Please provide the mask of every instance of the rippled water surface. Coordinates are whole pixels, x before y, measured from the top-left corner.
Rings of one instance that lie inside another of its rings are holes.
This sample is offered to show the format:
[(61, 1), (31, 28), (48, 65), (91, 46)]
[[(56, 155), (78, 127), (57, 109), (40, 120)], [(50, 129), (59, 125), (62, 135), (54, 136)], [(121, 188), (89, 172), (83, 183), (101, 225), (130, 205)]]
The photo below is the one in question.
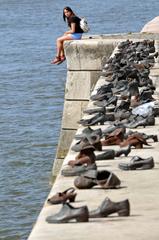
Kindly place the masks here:
[(66, 26), (62, 19), (62, 10), (64, 6), (69, 5), (78, 15), (87, 17), (91, 27), (90, 34), (98, 34), (128, 32), (139, 32), (145, 23), (158, 15), (159, 3), (157, 0), (131, 0), (97, 1), (93, 0), (69, 1), (60, 0), (56, 1), (52, 0), (0, 0), (0, 190), (0, 239), (11, 240), (22, 240), (27, 238), (46, 198), (49, 192), (50, 188), (49, 182), (51, 174), (51, 170), (56, 150), (59, 134), (63, 105), (65, 78), (66, 80), (66, 64), (55, 66), (50, 65), (51, 58), (55, 55), (55, 44), (56, 38), (66, 30)]

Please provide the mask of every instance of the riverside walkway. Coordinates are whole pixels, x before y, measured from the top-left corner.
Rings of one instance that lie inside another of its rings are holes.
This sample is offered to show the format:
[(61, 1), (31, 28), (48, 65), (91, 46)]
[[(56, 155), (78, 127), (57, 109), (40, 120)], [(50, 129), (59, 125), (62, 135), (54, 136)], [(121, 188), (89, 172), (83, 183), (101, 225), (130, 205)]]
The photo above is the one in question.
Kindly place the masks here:
[[(142, 149), (132, 149), (130, 153), (127, 157), (122, 156), (112, 160), (105, 160), (97, 161), (98, 170), (106, 170), (111, 171), (117, 175), (121, 181), (121, 187), (118, 189), (100, 189), (97, 187), (90, 189), (80, 190), (76, 190), (77, 194), (76, 201), (72, 205), (76, 207), (87, 205), (89, 210), (96, 209), (106, 197), (108, 197), (115, 202), (121, 201), (125, 199), (129, 199), (130, 205), (130, 216), (126, 217), (120, 217), (115, 214), (105, 218), (90, 218), (89, 222), (79, 223), (48, 224), (45, 219), (49, 216), (58, 213), (61, 208), (61, 205), (49, 205), (46, 200), (38, 218), (28, 239), (29, 240), (95, 240), (99, 239), (124, 240), (159, 240), (159, 227), (158, 229), (159, 216), (159, 142), (155, 142), (148, 140), (150, 146), (146, 146)], [(155, 167), (149, 170), (123, 171), (118, 168), (118, 164), (122, 162), (128, 163), (132, 157), (136, 155), (145, 158), (153, 156), (155, 163)], [(61, 171), (59, 171), (48, 198), (57, 193), (57, 192), (61, 192), (70, 187), (74, 186), (74, 181), (75, 177), (65, 177), (61, 175)], [(157, 62), (151, 69), (150, 75), (156, 87), (154, 98), (159, 101), (159, 66)], [(156, 122), (154, 126), (139, 127), (135, 130), (149, 134), (159, 135), (159, 117), (156, 117)], [(74, 159), (77, 154), (71, 150), (71, 146), (75, 144), (76, 140), (73, 138), (68, 152), (62, 164), (62, 168), (67, 165), (68, 161)], [(99, 77), (95, 86), (95, 90), (103, 84), (103, 79)], [(94, 129), (98, 128), (105, 129), (109, 125), (91, 126)], [(77, 133), (81, 133), (84, 127), (79, 126), (77, 132)], [(104, 150), (112, 148), (112, 146), (106, 146), (102, 148)], [(113, 149), (118, 149), (120, 146), (113, 146)], [(86, 108), (90, 106), (91, 102), (88, 102)]]

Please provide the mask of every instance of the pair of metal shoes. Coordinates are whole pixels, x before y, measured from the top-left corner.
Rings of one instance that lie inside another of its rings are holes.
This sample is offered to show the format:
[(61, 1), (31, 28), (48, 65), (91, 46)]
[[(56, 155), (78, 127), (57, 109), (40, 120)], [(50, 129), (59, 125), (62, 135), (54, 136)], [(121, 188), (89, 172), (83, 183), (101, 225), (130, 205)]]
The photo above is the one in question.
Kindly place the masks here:
[(112, 172), (107, 170), (100, 170), (102, 171), (94, 170), (90, 170), (78, 176), (74, 179), (74, 184), (76, 188), (81, 189), (89, 189), (94, 187), (95, 186), (96, 186), (103, 189), (116, 189), (120, 187), (121, 182), (119, 178)]
[(74, 207), (70, 204), (68, 203), (64, 203), (60, 210), (57, 214), (53, 215), (47, 217), (46, 220), (49, 223), (65, 223), (74, 221), (79, 222), (88, 222), (89, 220), (89, 218), (103, 218), (107, 217), (112, 214), (116, 213), (120, 216), (129, 216), (130, 214), (130, 204), (128, 199), (122, 200), (124, 201), (114, 202), (109, 199), (110, 198), (105, 198), (97, 209), (90, 211), (86, 205), (79, 207)]

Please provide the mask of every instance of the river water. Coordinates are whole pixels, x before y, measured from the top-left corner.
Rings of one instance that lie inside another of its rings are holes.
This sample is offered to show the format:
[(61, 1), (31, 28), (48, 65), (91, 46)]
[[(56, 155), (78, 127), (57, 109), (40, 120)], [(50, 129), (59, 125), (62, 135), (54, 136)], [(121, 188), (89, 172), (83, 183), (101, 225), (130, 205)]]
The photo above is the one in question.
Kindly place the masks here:
[(0, 0), (0, 190), (0, 240), (22, 240), (27, 238), (39, 213), (44, 201), (49, 193), (51, 186), (50, 184), (51, 170), (56, 151), (60, 128), (63, 105), (64, 91), (66, 76), (66, 63), (58, 66), (52, 66), (50, 63), (51, 58), (55, 55), (55, 44), (56, 38), (64, 32), (67, 28), (62, 18), (62, 10), (65, 5), (71, 6), (77, 15), (87, 17), (91, 30), (89, 34), (99, 34), (116, 33), (139, 32), (145, 23), (158, 15), (159, 5), (158, 0), (115, 0), (111, 1), (107, 0), (101, 1), (91, 0), (71, 1), (57, 0)]

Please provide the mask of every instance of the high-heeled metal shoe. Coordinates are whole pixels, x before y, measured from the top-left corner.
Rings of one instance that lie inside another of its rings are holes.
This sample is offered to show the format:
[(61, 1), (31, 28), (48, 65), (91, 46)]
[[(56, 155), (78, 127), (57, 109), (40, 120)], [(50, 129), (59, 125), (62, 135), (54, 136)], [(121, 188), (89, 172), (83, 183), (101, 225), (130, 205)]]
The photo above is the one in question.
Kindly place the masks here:
[(126, 158), (131, 151), (131, 146), (129, 145), (125, 148), (120, 148), (120, 149), (115, 151), (115, 157), (120, 157), (121, 155), (125, 155)]
[(74, 202), (77, 194), (75, 191), (75, 188), (71, 187), (62, 192), (59, 192), (53, 196), (48, 199), (47, 202), (51, 204), (59, 204), (64, 203), (68, 201), (70, 202)]
[(151, 146), (152, 145), (148, 144), (146, 140), (139, 134), (133, 134), (131, 135), (126, 139), (124, 141), (120, 143), (120, 147), (124, 147), (129, 145), (135, 147), (136, 149), (140, 149), (144, 147), (142, 146), (145, 145)]

